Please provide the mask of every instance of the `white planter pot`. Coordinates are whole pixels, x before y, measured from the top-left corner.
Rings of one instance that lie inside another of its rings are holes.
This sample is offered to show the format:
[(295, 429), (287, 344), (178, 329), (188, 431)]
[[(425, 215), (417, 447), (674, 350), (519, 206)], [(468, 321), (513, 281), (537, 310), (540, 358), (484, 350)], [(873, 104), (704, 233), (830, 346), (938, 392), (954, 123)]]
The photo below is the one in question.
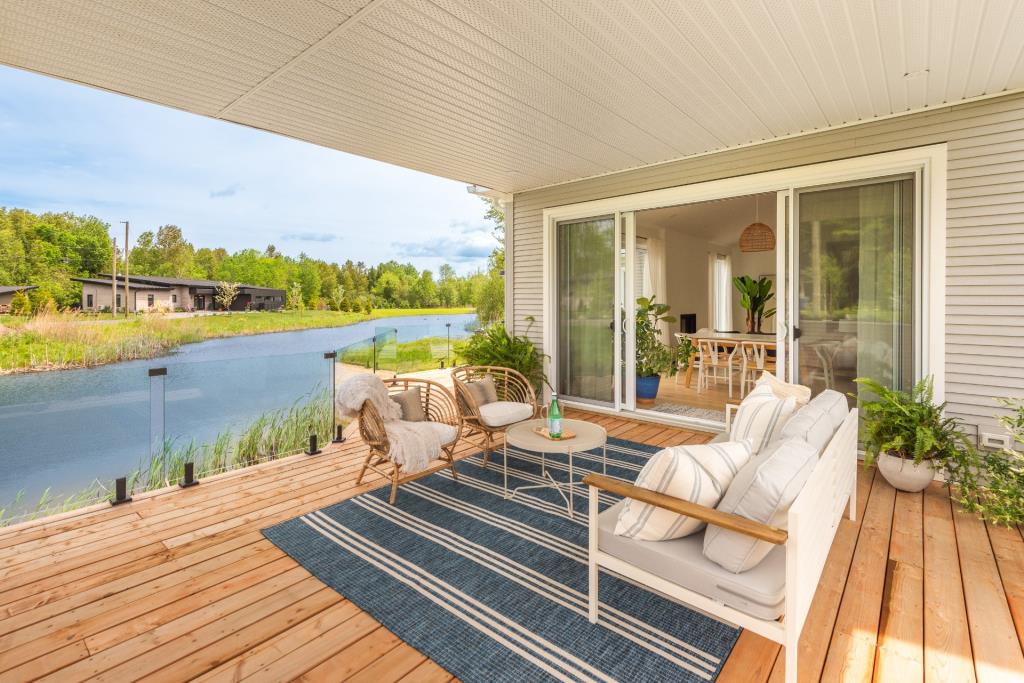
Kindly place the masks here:
[(919, 492), (926, 488), (935, 478), (935, 470), (930, 460), (924, 460), (919, 464), (915, 465), (912, 460), (886, 454), (879, 454), (877, 461), (878, 469), (889, 483), (898, 490), (909, 492)]

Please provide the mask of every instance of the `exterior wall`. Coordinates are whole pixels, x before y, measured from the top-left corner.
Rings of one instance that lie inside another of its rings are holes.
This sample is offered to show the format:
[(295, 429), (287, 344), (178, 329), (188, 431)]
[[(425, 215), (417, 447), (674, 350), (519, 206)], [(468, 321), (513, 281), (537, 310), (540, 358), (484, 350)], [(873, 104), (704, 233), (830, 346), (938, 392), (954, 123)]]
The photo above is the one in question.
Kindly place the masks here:
[(1024, 201), (1019, 193), (1024, 189), (1024, 95), (1017, 94), (682, 160), (516, 194), (511, 237), (514, 271), (513, 323), (518, 334), (527, 331), (529, 315), (537, 319), (529, 334), (537, 344), (543, 344), (542, 212), (545, 208), (815, 163), (939, 143), (948, 145), (945, 382), (949, 413), (990, 429), (997, 409), (992, 397), (1024, 396), (1024, 298), (1019, 293), (1024, 281)]
[[(129, 284), (130, 294), (134, 301), (134, 307), (132, 310), (139, 312), (160, 311), (173, 311), (173, 306), (171, 300), (171, 296), (172, 292), (168, 290), (136, 290), (132, 291)], [(149, 297), (153, 296), (153, 304), (149, 305)]]
[(10, 305), (13, 299), (15, 293), (11, 292), (13, 293), (0, 294), (0, 306)]
[[(81, 306), (82, 310), (87, 310), (98, 311), (104, 308), (111, 308), (111, 289), (110, 285), (99, 285), (91, 283), (82, 283), (82, 295)], [(90, 308), (87, 304), (89, 294), (93, 295), (93, 304)], [(123, 296), (123, 285), (119, 285), (117, 292)]]

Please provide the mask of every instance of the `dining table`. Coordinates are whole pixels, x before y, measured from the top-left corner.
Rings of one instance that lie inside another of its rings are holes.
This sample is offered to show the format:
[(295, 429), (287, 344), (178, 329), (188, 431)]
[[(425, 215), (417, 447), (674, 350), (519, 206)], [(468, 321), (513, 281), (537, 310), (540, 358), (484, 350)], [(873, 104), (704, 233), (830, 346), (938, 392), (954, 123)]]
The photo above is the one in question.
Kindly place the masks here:
[[(719, 346), (729, 349), (733, 349), (732, 354), (743, 341), (749, 341), (763, 343), (766, 349), (775, 350), (778, 346), (773, 333), (765, 334), (711, 331), (713, 332), (700, 332), (691, 334), (677, 333), (677, 338), (681, 336), (688, 336), (694, 340), (715, 340)], [(684, 377), (684, 386), (690, 389), (694, 365), (693, 361), (697, 351), (695, 342), (690, 358)]]

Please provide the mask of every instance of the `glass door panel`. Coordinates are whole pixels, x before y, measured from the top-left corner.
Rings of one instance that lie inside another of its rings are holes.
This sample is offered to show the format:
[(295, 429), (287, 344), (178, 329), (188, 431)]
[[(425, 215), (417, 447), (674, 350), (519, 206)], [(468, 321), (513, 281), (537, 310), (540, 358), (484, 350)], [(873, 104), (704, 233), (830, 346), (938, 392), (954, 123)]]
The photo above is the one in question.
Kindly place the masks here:
[(796, 197), (797, 225), (794, 278), (795, 371), (797, 382), (810, 386), (815, 394), (826, 388), (856, 395), (855, 377), (869, 377), (893, 388), (907, 389), (913, 381), (915, 199), (913, 176), (837, 187), (800, 191)]
[(558, 223), (556, 227), (558, 338), (557, 383), (559, 393), (571, 398), (614, 405), (616, 401), (616, 320), (621, 318), (616, 292), (617, 268), (617, 233), (615, 216)]

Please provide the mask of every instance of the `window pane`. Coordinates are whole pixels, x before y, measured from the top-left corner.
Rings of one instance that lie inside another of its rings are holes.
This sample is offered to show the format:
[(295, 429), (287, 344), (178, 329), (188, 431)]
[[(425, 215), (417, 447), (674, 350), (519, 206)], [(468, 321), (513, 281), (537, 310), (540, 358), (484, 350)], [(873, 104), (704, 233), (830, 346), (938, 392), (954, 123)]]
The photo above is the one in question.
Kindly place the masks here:
[(856, 393), (855, 377), (869, 377), (891, 387), (907, 389), (913, 381), (914, 277), (914, 186), (912, 178), (824, 190), (801, 192), (798, 199), (799, 221), (798, 290), (799, 326), (802, 333), (799, 342), (799, 380), (817, 392), (827, 388)]
[(570, 396), (604, 402), (612, 402), (614, 398), (614, 339), (615, 273), (614, 268), (615, 226), (613, 218), (557, 224), (558, 329), (559, 333), (558, 384), (559, 391)]

